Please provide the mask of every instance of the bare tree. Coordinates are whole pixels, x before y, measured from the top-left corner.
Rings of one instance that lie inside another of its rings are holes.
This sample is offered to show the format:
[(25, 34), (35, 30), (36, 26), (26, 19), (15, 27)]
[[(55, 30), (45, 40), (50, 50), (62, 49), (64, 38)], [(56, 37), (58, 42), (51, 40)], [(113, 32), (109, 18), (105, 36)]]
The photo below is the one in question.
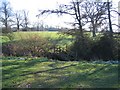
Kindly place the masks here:
[(15, 14), (16, 18), (17, 30), (19, 30), (20, 26), (20, 22), (21, 18), (20, 14), (16, 13)]
[(10, 6), (10, 3), (6, 1), (4, 2), (2, 2), (2, 6), (0, 8), (1, 18), (0, 16), (1, 21), (5, 27), (6, 31), (7, 30), (9, 26), (9, 22), (13, 21), (12, 20), (10, 17), (12, 16), (12, 10)]
[(109, 0), (107, 0), (107, 4), (108, 14), (109, 26), (110, 34), (111, 38), (113, 36), (113, 32), (111, 19), (111, 15), (110, 12), (111, 14), (110, 8), (110, 4)]
[[(113, 8), (114, 7), (110, 8), (112, 4), (109, 0), (107, 0), (108, 13), (109, 25), (109, 30), (112, 37), (113, 30), (112, 26), (116, 26), (116, 27), (120, 28), (119, 21), (120, 12), (119, 7), (120, 5), (119, 4), (120, 2), (118, 2), (118, 6)], [(116, 16), (113, 16), (112, 13), (115, 13), (115, 15), (118, 15), (118, 24), (112, 23), (111, 18), (112, 16), (112, 18), (116, 18)], [(116, 10), (117, 9), (119, 10)]]
[(21, 25), (22, 27), (23, 16), (21, 11), (17, 11), (14, 13), (14, 17), (15, 21), (14, 19), (14, 25), (18, 26), (17, 27), (18, 32), (19, 30)]
[(96, 36), (96, 32), (98, 28), (104, 25), (105, 25), (105, 24), (107, 21), (106, 22), (107, 18), (107, 3), (103, 2), (98, 2), (94, 1), (86, 0), (85, 4), (82, 6), (84, 10), (82, 11), (86, 13), (86, 23), (90, 23), (91, 25), (93, 36), (94, 38)]
[(54, 13), (58, 15), (62, 15), (65, 14), (73, 16), (75, 19), (77, 21), (72, 24), (77, 25), (78, 25), (79, 31), (78, 29), (78, 33), (81, 34), (77, 36), (82, 37), (83, 37), (83, 30), (82, 25), (83, 27), (82, 22), (82, 20), (84, 16), (84, 15), (81, 14), (81, 8), (80, 8), (83, 1), (81, 0), (74, 0), (76, 1), (72, 1), (70, 4), (66, 5), (68, 4), (63, 4), (59, 5), (57, 9), (51, 10), (47, 9), (49, 10), (39, 10), (40, 12), (40, 14), (36, 16), (39, 16), (45, 14), (45, 13), (52, 14)]
[(28, 15), (28, 11), (23, 10), (23, 21), (22, 25), (25, 30), (27, 31), (28, 29), (29, 22)]
[(84, 0), (74, 0), (76, 1), (72, 1), (71, 4), (67, 5), (65, 4), (59, 5), (59, 8), (54, 10), (40, 10), (40, 14), (38, 15), (42, 15), (46, 13), (56, 13), (60, 15), (65, 14), (67, 14), (73, 16), (75, 19), (77, 21), (72, 24), (77, 25), (78, 25), (79, 30), (76, 32), (79, 32), (80, 35), (77, 36), (82, 36), (83, 38), (83, 30), (85, 29), (82, 27), (88, 23), (90, 23), (92, 27), (93, 38), (94, 37), (96, 36), (96, 32), (98, 28), (104, 25), (105, 25), (106, 21), (107, 22), (106, 20), (108, 19), (107, 14), (107, 3), (105, 2), (94, 2), (97, 0), (92, 1), (88, 0), (82, 1)]

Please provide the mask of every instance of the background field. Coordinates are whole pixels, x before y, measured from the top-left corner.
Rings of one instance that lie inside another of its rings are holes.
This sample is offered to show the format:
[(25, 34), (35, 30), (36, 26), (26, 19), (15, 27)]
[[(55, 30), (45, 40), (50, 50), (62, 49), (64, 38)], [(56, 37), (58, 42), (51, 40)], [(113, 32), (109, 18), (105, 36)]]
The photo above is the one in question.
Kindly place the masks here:
[(46, 38), (50, 40), (52, 40), (50, 41), (54, 44), (58, 44), (60, 46), (68, 45), (72, 44), (74, 38), (70, 35), (67, 35), (61, 34), (56, 31), (57, 32), (44, 31), (40, 32), (42, 31), (38, 32), (34, 32), (36, 31), (32, 32), (15, 32), (11, 34), (9, 34), (6, 36), (0, 36), (0, 42), (2, 43), (12, 41), (20, 40), (24, 39), (28, 39), (30, 37), (36, 36), (40, 37), (38, 36)]

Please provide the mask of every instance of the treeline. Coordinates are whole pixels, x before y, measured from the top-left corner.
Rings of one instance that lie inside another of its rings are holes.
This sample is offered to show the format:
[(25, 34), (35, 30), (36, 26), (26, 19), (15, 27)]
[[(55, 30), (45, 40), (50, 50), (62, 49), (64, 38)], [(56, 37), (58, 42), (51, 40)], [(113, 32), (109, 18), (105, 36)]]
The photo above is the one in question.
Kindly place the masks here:
[[(46, 25), (44, 25), (43, 21), (39, 21), (40, 16), (46, 14), (56, 14), (60, 16), (66, 14), (72, 16), (75, 20), (75, 22), (70, 22), (70, 24), (68, 20), (68, 23), (71, 25), (75, 28), (79, 29), (82, 32), (87, 29), (87, 30), (92, 32), (93, 36), (94, 37), (95, 37), (97, 32), (100, 31), (107, 31), (114, 32), (114, 28), (113, 30), (112, 25), (119, 27), (120, 27), (120, 26), (115, 24), (111, 21), (111, 13), (117, 13), (113, 15), (112, 16), (117, 17), (115, 15), (120, 15), (120, 13), (116, 11), (117, 10), (112, 7), (112, 2), (109, 1), (109, 0), (106, 2), (102, 2), (102, 0), (97, 1), (95, 0), (85, 0), (83, 1), (73, 0), (68, 4), (59, 4), (57, 8), (52, 10), (48, 9), (46, 10), (39, 10), (40, 13), (37, 14), (36, 17), (38, 20), (38, 22), (31, 23), (29, 19), (29, 11), (25, 10), (13, 11), (11, 7), (9, 2), (5, 1), (2, 2), (0, 6), (0, 24), (2, 24), (2, 31), (5, 32), (10, 33), (8, 32), (12, 31), (11, 27), (15, 27), (17, 31), (21, 30), (21, 26), (23, 31), (29, 31), (30, 29), (29, 25), (33, 26), (32, 27), (31, 30), (38, 30), (43, 29), (49, 27), (47, 28), (51, 28)], [(57, 27), (58, 29), (61, 27)]]

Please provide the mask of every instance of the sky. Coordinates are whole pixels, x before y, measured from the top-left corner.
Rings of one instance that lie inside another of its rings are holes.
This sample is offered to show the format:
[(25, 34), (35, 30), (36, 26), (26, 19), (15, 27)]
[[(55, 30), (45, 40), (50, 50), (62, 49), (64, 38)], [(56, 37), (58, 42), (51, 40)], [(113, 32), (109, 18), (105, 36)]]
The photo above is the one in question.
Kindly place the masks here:
[[(38, 10), (43, 9), (41, 10), (46, 9), (54, 9), (56, 8), (58, 4), (62, 4), (67, 3), (70, 1), (68, 0), (9, 0), (13, 9), (13, 10), (17, 11), (15, 10), (20, 10), (24, 9), (28, 11), (29, 11), (29, 18), (31, 23), (33, 23), (39, 19), (35, 16), (40, 13), (39, 12)], [(45, 24), (49, 25), (50, 26), (59, 26), (70, 27), (64, 23), (64, 22), (72, 20), (71, 19), (71, 17), (65, 15), (63, 18), (62, 16), (58, 17), (57, 15), (50, 15), (48, 16), (46, 15), (41, 17), (40, 16), (39, 21), (41, 21)]]
[[(36, 16), (38, 14), (39, 14), (38, 10), (49, 9), (53, 9), (57, 8), (57, 5), (60, 4), (70, 4), (68, 3), (72, 0), (7, 0), (10, 2), (11, 6), (14, 11), (20, 10), (24, 10), (29, 11), (29, 19), (31, 23), (31, 24), (39, 20), (38, 19)], [(48, 15), (41, 17), (40, 16), (39, 21), (41, 21), (45, 24), (51, 26), (55, 26), (66, 27), (70, 27), (70, 25), (65, 23), (66, 22), (73, 22), (74, 20), (73, 18), (67, 15), (58, 17), (57, 15), (51, 15), (47, 16)], [(113, 6), (116, 7), (117, 7), (118, 3), (118, 1), (120, 1), (120, 0), (111, 0), (113, 1)], [(117, 15), (116, 18), (113, 20), (112, 21), (116, 23), (119, 23), (117, 22), (118, 20)], [(104, 1), (106, 0), (102, 0)], [(114, 13), (113, 14), (114, 16)]]

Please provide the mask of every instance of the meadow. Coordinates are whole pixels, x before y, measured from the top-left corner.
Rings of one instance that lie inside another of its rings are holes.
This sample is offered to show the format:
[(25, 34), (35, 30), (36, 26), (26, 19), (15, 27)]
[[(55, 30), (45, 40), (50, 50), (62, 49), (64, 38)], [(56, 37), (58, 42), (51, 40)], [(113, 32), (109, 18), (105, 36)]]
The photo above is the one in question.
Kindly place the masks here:
[(5, 57), (1, 58), (3, 59), (1, 63), (2, 63), (2, 87), (5, 88), (64, 88), (62, 89), (67, 88), (116, 88), (120, 87), (120, 86), (118, 83), (118, 65), (116, 64), (101, 64), (100, 62), (98, 63), (81, 61), (66, 61), (50, 60), (46, 58), (40, 57), (42, 58), (36, 58), (18, 57)]
[(56, 31), (56, 32), (42, 31), (43, 32), (39, 31), (41, 32), (35, 31), (37, 32), (33, 31), (35, 32), (30, 31), (32, 32), (13, 32), (11, 35), (11, 33), (4, 36), (5, 35), (1, 36), (0, 37), (0, 43), (2, 43), (12, 41), (16, 41), (31, 38), (29, 37), (33, 37), (36, 36), (45, 38), (49, 40), (52, 40), (50, 41), (54, 44), (56, 44), (60, 46), (71, 45), (73, 43), (74, 39), (74, 37), (70, 35), (65, 35), (60, 33)]

